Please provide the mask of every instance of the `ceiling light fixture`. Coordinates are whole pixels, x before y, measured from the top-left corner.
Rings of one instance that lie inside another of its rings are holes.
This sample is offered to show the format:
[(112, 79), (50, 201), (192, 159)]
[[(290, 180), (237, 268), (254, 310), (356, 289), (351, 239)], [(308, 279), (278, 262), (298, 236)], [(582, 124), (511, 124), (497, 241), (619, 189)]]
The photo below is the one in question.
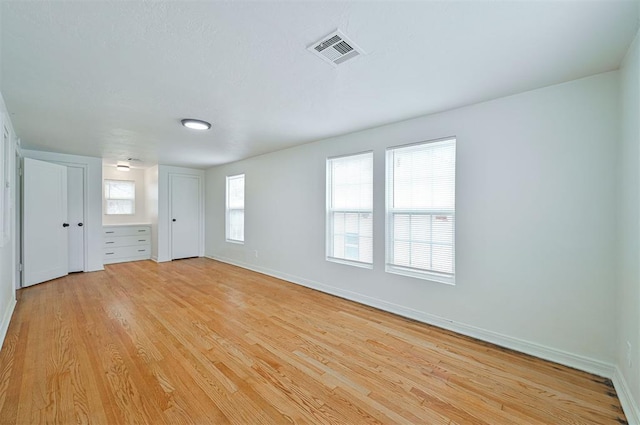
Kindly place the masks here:
[(130, 171), (130, 166), (128, 165), (119, 164), (116, 166), (117, 170), (122, 171), (126, 171), (126, 172)]
[(211, 124), (208, 122), (202, 120), (194, 119), (182, 119), (181, 122), (183, 126), (191, 129), (198, 130), (207, 130), (211, 128)]

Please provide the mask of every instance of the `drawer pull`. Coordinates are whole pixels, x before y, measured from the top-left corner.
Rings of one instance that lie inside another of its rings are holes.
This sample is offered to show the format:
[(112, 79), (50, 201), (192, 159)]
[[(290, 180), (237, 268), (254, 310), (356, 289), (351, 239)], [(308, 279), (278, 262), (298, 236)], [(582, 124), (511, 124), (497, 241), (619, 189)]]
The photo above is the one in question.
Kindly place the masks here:
[(146, 229), (141, 229), (139, 230), (137, 231), (139, 232), (146, 232)]
[(107, 244), (113, 244), (116, 242), (110, 241), (108, 242), (104, 242)]
[(107, 231), (104, 233), (110, 234), (115, 233), (115, 231)]
[(146, 239), (142, 239), (144, 240), (138, 240), (138, 242), (146, 242)]
[(144, 249), (140, 249), (142, 250), (138, 250), (138, 252), (143, 252), (147, 251)]
[(105, 255), (112, 255), (115, 253), (113, 252), (109, 252), (105, 253)]

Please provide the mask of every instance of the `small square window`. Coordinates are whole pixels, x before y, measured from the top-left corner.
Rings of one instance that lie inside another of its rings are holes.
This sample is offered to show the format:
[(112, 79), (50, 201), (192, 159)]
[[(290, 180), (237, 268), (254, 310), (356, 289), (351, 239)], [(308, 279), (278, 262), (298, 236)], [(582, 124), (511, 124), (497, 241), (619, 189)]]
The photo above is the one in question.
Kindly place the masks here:
[(105, 180), (104, 196), (105, 198), (105, 215), (133, 215), (135, 212), (135, 181), (117, 180)]

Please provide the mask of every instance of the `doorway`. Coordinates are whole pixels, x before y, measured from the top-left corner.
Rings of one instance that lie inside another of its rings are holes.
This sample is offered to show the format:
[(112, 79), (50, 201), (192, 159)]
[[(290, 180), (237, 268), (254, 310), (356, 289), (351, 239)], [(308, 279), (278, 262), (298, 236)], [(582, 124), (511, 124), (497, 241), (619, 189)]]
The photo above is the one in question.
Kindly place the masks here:
[(22, 220), (23, 230), (22, 234), (23, 264), (23, 286), (29, 286), (66, 275), (71, 272), (85, 271), (86, 259), (85, 210), (86, 169), (84, 165), (56, 163), (25, 158), (23, 168), (23, 191)]
[(16, 149), (15, 158), (15, 210), (15, 223), (16, 227), (15, 232), (15, 250), (16, 260), (14, 264), (16, 265), (14, 286), (14, 290), (21, 288), (23, 283), (22, 276), (23, 261), (22, 240), (23, 236), (22, 229), (22, 201), (22, 169), (23, 171), (22, 157)]

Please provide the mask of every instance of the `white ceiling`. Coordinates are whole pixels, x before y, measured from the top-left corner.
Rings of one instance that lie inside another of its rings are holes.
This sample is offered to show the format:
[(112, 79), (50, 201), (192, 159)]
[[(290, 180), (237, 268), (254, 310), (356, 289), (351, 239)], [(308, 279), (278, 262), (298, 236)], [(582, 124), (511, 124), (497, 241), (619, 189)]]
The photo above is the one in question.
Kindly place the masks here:
[[(1, 5), (1, 89), (20, 140), (26, 148), (102, 157), (113, 162), (130, 157), (142, 158), (145, 162), (200, 167), (216, 165), (295, 145), (583, 77), (617, 68), (638, 26), (638, 1), (540, 1), (310, 2), (306, 1), (126, 2), (3, 1)], [(307, 51), (306, 47), (338, 28), (368, 53), (335, 68)], [(186, 116), (212, 121), (213, 129), (200, 134), (181, 127), (178, 121)]]

